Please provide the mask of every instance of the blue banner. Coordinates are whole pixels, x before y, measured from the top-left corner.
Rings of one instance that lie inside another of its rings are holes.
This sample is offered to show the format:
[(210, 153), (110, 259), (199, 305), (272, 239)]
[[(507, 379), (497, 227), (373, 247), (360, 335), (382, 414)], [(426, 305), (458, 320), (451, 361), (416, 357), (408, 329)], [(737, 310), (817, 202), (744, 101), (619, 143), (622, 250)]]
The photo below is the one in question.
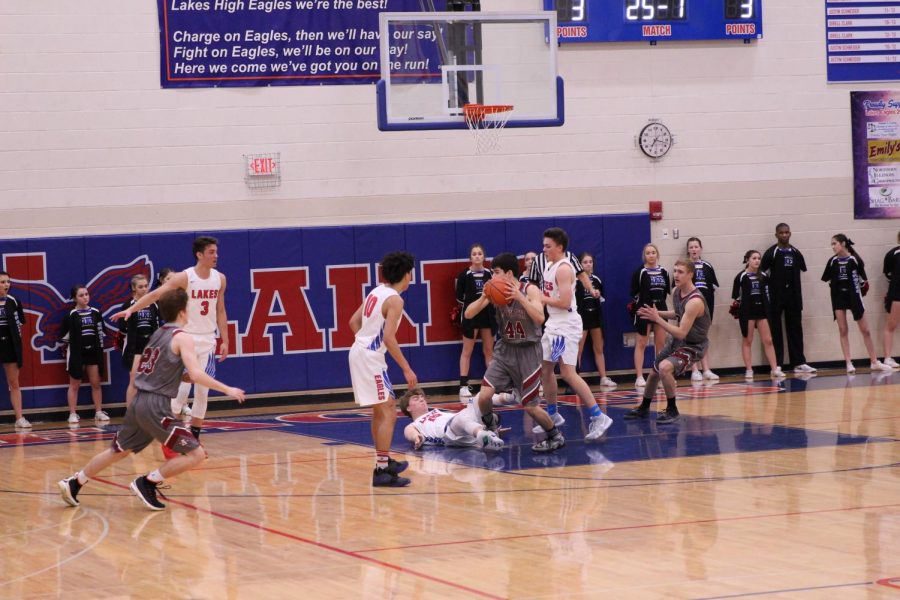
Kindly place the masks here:
[(826, 20), (827, 78), (828, 82), (900, 81), (900, 17), (900, 0), (825, 0)]
[[(256, 394), (347, 388), (350, 384), (347, 357), (354, 338), (348, 321), (370, 289), (378, 284), (378, 263), (389, 250), (406, 249), (416, 256), (414, 280), (404, 296), (406, 307), (397, 338), (421, 382), (453, 382), (459, 376), (460, 333), (448, 317), (455, 303), (454, 278), (468, 266), (469, 247), (474, 242), (484, 243), (488, 257), (507, 250), (520, 255), (541, 249), (542, 233), (546, 227), (560, 226), (570, 234), (573, 252), (588, 251), (596, 257), (596, 271), (605, 283), (606, 364), (610, 370), (632, 368), (632, 349), (623, 347), (623, 333), (633, 331), (626, 310), (631, 273), (640, 265), (642, 246), (650, 237), (647, 214), (277, 229), (261, 229), (201, 233), (219, 238), (219, 268), (227, 277), (226, 303), (230, 346), (230, 357), (216, 366), (218, 378)], [(22, 331), (24, 362), (20, 377), (25, 409), (65, 407), (68, 382), (60, 346), (60, 325), (72, 306), (68, 292), (75, 283), (87, 285), (93, 305), (108, 319), (130, 295), (129, 282), (139, 272), (153, 279), (163, 266), (180, 270), (192, 265), (191, 248), (194, 232), (0, 241), (1, 268), (12, 275), (10, 292), (24, 307), (27, 319)], [(128, 378), (120, 352), (112, 347), (116, 324), (106, 323), (104, 403), (122, 403)], [(485, 369), (481, 352), (476, 350), (470, 372), (476, 382)], [(402, 382), (404, 377), (389, 358), (391, 380)], [(90, 405), (89, 385), (82, 387), (79, 404)], [(0, 410), (10, 409), (8, 394), (0, 393)], [(585, 356), (585, 370), (593, 370), (590, 346)]]
[[(379, 12), (417, 12), (422, 10), (421, 0), (158, 0), (160, 31), (161, 85), (165, 88), (243, 86), (346, 84), (373, 83), (380, 77), (379, 54)], [(447, 0), (434, 0), (435, 10), (444, 10)]]

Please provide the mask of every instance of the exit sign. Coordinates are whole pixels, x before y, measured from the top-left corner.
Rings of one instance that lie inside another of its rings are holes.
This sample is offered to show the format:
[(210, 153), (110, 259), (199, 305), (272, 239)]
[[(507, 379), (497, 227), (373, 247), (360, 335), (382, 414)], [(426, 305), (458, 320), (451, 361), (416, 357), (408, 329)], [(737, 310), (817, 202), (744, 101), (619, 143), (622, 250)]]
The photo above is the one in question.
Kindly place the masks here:
[(262, 154), (250, 154), (244, 155), (245, 163), (245, 181), (250, 188), (269, 188), (279, 186), (281, 181), (281, 164), (280, 153), (264, 153)]

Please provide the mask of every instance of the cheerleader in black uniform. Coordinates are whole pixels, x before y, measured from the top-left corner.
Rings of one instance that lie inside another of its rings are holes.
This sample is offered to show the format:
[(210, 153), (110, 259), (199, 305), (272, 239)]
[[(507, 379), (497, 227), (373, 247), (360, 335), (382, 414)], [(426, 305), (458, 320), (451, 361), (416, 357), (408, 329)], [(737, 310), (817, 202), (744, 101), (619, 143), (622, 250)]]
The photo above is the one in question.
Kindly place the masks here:
[[(884, 257), (883, 271), (889, 282), (888, 292), (885, 299), (885, 307), (887, 314), (883, 336), (884, 364), (893, 368), (900, 367), (892, 356), (892, 349), (894, 333), (900, 321), (900, 245), (890, 250)], [(900, 244), (900, 232), (896, 240)]]
[[(616, 387), (616, 383), (607, 376), (606, 369), (604, 351), (603, 322), (602, 304), (605, 300), (602, 295), (603, 291), (602, 281), (594, 272), (594, 256), (587, 252), (580, 254), (579, 259), (586, 275), (592, 284), (592, 290), (587, 289), (581, 281), (577, 281), (575, 293), (577, 309), (582, 318), (583, 328), (583, 334), (579, 342), (578, 357), (579, 366), (587, 338), (590, 337), (596, 365), (600, 376), (600, 386), (607, 387)], [(599, 291), (600, 295), (595, 297), (591, 290)]]
[(524, 267), (522, 273), (519, 278), (520, 283), (527, 283), (530, 281), (529, 277), (532, 267), (532, 265), (537, 255), (534, 251), (529, 251), (524, 254)]
[(658, 248), (653, 244), (646, 244), (643, 250), (644, 265), (634, 272), (631, 283), (632, 309), (633, 322), (638, 335), (635, 346), (634, 361), (636, 376), (635, 387), (644, 387), (646, 382), (643, 376), (643, 369), (645, 349), (649, 341), (649, 330), (653, 326), (655, 351), (659, 354), (666, 339), (667, 334), (661, 325), (652, 323), (637, 316), (637, 309), (642, 306), (654, 306), (660, 311), (667, 311), (666, 297), (671, 287), (669, 275), (666, 270), (658, 265), (659, 255)]
[(853, 248), (853, 243), (845, 234), (837, 234), (831, 238), (831, 245), (834, 255), (827, 263), (821, 279), (830, 284), (831, 300), (834, 317), (838, 324), (841, 348), (846, 362), (847, 373), (851, 374), (856, 371), (851, 359), (848, 331), (847, 311), (850, 310), (859, 328), (871, 361), (870, 366), (873, 371), (890, 371), (891, 368), (877, 359), (868, 324), (864, 314), (863, 293), (869, 289), (863, 261)]
[[(702, 259), (702, 241), (696, 237), (689, 237), (686, 246), (688, 257), (694, 264), (694, 284), (703, 294), (712, 319), (715, 305), (715, 290), (720, 286), (715, 272), (711, 264)], [(711, 371), (709, 363), (710, 352), (708, 347), (701, 361), (692, 365), (691, 381), (696, 382), (705, 380), (715, 381), (719, 380), (719, 376)], [(702, 374), (700, 368), (702, 364)]]
[[(467, 319), (462, 315), (462, 348), (459, 365), (460, 369), (460, 398), (469, 398), (474, 394), (468, 384), (471, 357), (477, 337), (482, 340), (485, 365), (489, 364), (492, 358), (493, 346), (493, 307), (489, 306), (487, 310), (483, 310), (473, 319)], [(456, 299), (460, 306), (460, 314), (464, 315), (466, 307), (481, 296), (484, 284), (491, 278), (491, 271), (484, 266), (485, 253), (482, 246), (477, 243), (470, 247), (470, 266), (459, 274), (456, 283)]]
[(61, 331), (66, 361), (66, 369), (70, 376), (70, 380), (67, 397), (70, 413), (68, 421), (71, 425), (78, 423), (80, 419), (76, 411), (78, 392), (85, 374), (90, 382), (92, 399), (95, 409), (95, 419), (108, 422), (109, 416), (102, 409), (102, 398), (100, 380), (100, 368), (103, 363), (103, 342), (102, 317), (98, 309), (89, 306), (90, 296), (87, 288), (81, 284), (71, 289), (75, 306), (63, 321)]
[[(159, 315), (156, 303), (135, 313), (127, 320), (123, 319), (119, 321), (119, 336), (122, 341), (121, 346), (123, 361), (123, 365), (130, 373), (129, 384), (126, 393), (126, 407), (130, 405), (137, 392), (134, 383), (138, 364), (148, 340), (160, 325)], [(125, 311), (149, 291), (149, 283), (147, 277), (143, 275), (136, 275), (131, 279), (132, 298), (123, 303), (118, 311)]]
[(773, 342), (768, 317), (770, 304), (768, 280), (765, 274), (758, 272), (762, 254), (756, 250), (749, 250), (744, 257), (745, 269), (734, 278), (732, 297), (734, 299), (743, 338), (742, 345), (742, 355), (745, 365), (745, 379), (752, 379), (754, 375), (752, 367), (751, 347), (754, 329), (758, 329), (766, 357), (771, 369), (771, 377), (776, 378), (786, 377), (776, 362)]
[(0, 270), (0, 362), (2, 362), (8, 388), (10, 392), (10, 402), (13, 408), (16, 420), (15, 428), (30, 428), (31, 424), (22, 414), (22, 398), (19, 380), (19, 371), (22, 365), (22, 357), (21, 329), (25, 321), (24, 311), (20, 303), (13, 297), (8, 294), (11, 283), (9, 273)]

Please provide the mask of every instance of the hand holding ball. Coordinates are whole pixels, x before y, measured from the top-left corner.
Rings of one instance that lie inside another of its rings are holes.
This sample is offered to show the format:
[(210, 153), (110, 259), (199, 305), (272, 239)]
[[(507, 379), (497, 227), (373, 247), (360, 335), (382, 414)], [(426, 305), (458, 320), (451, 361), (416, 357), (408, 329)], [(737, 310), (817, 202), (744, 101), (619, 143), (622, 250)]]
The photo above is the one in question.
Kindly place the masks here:
[(507, 281), (499, 279), (491, 279), (486, 282), (483, 288), (483, 294), (490, 300), (492, 304), (499, 306), (505, 306), (511, 304), (509, 297), (513, 292), (512, 287)]

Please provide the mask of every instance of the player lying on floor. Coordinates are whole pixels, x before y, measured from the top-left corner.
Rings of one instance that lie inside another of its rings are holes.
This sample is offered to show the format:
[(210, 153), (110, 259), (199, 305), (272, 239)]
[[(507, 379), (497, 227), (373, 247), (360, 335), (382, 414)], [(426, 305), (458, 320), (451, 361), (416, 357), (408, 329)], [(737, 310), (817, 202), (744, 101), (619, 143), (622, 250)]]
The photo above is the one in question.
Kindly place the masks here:
[(456, 413), (429, 408), (424, 390), (417, 387), (409, 390), (400, 398), (399, 405), (402, 412), (414, 420), (404, 428), (404, 436), (417, 450), (424, 445), (441, 446), (467, 446), (498, 450), (504, 447), (504, 441), (494, 432), (485, 427), (474, 403), (468, 405), (465, 409)]

